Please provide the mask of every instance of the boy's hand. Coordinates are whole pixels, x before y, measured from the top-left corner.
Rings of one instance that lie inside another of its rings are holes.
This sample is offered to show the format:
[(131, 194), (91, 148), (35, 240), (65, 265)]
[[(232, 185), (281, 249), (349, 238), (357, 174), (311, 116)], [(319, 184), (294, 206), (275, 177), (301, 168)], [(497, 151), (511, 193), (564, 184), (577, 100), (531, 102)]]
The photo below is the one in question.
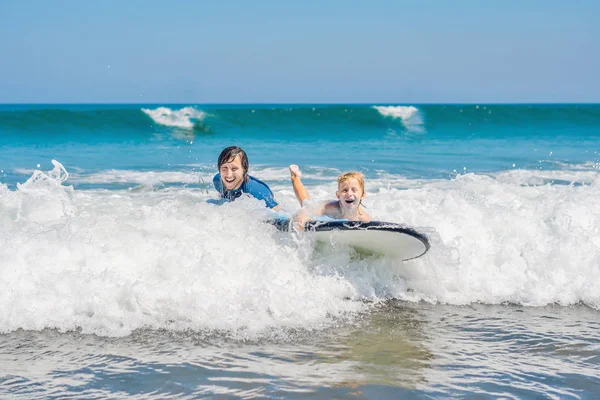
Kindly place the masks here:
[(311, 217), (307, 214), (303, 212), (299, 212), (295, 217), (293, 223), (293, 229), (298, 232), (302, 232), (307, 222), (311, 220)]

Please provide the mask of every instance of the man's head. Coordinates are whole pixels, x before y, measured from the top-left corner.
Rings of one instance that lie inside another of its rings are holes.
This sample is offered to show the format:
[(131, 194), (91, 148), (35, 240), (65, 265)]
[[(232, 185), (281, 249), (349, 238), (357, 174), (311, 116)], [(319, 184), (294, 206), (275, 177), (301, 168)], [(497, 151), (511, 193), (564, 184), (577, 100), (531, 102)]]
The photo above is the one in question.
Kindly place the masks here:
[(234, 190), (239, 188), (242, 184), (248, 180), (248, 169), (249, 165), (247, 156), (243, 149), (236, 146), (231, 146), (224, 149), (220, 154), (218, 160), (218, 167), (222, 182), (225, 190)]

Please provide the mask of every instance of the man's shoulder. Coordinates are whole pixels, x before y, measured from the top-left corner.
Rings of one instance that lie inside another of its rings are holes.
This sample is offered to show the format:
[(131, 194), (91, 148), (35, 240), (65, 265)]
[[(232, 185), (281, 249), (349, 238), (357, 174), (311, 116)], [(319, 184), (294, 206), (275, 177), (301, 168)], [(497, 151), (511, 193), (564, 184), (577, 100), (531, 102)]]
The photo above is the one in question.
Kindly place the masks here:
[(249, 191), (252, 190), (265, 190), (265, 189), (271, 192), (271, 191), (268, 185), (260, 180), (252, 176), (249, 176), (249, 178), (245, 185), (248, 189)]
[(250, 175), (248, 180), (243, 187), (245, 187), (244, 191), (254, 197), (260, 200), (264, 200), (269, 208), (275, 207), (279, 204), (275, 201), (273, 193), (267, 184), (251, 176)]

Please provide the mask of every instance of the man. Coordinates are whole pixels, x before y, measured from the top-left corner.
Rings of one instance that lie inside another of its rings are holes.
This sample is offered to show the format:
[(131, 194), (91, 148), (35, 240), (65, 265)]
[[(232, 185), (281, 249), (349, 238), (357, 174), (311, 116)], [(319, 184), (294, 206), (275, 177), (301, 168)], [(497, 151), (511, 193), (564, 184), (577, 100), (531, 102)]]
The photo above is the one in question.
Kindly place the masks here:
[(212, 180), (215, 188), (220, 194), (222, 201), (232, 201), (244, 194), (249, 195), (259, 200), (265, 201), (267, 207), (278, 211), (280, 207), (274, 199), (273, 194), (269, 187), (264, 183), (248, 174), (248, 159), (244, 150), (236, 146), (231, 146), (224, 149), (219, 156), (218, 161), (218, 167), (219, 171)]

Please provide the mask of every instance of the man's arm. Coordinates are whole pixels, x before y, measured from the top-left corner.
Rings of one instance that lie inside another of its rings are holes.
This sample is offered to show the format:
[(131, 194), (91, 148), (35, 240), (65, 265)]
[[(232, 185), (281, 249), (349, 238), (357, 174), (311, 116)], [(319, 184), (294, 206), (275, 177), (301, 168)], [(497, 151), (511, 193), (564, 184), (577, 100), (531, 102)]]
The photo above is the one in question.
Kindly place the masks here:
[(220, 173), (218, 173), (214, 176), (213, 181), (213, 185), (216, 190), (221, 194), (223, 193), (223, 182), (222, 184)]
[(250, 177), (250, 180), (247, 185), (248, 192), (247, 193), (259, 200), (265, 200), (266, 206), (274, 210), (279, 210), (280, 208), (279, 204), (275, 200), (272, 192), (268, 186), (260, 180)]

